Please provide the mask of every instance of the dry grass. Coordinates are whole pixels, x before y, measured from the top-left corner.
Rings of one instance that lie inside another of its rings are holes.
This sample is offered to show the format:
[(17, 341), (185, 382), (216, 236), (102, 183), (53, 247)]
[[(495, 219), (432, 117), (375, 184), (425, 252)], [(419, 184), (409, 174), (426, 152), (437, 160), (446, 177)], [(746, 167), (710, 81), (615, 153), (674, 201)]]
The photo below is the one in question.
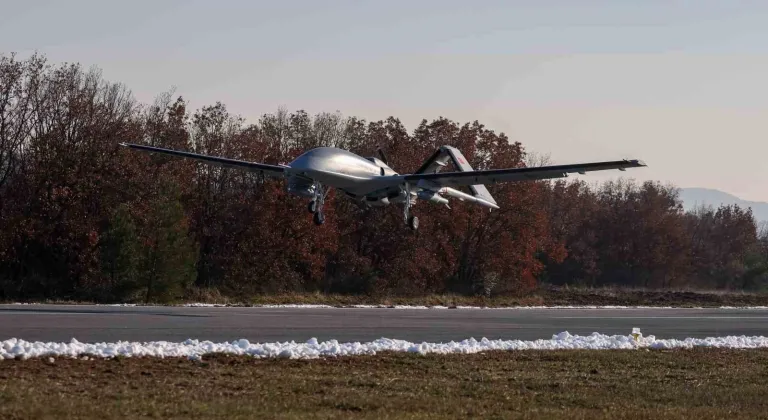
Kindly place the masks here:
[(369, 305), (382, 305), (386, 306), (403, 305), (432, 306), (444, 306), (448, 307), (465, 306), (528, 306), (545, 304), (541, 296), (534, 295), (530, 296), (487, 298), (475, 296), (465, 296), (448, 294), (411, 297), (388, 296), (382, 297), (359, 295), (337, 295), (317, 293), (310, 294), (290, 294), (257, 296), (250, 299), (248, 303), (257, 305), (272, 304), (322, 304), (334, 306)]
[[(488, 298), (480, 296), (468, 296), (448, 294), (407, 297), (393, 296), (344, 295), (317, 293), (293, 293), (255, 296), (240, 299), (228, 296), (215, 289), (191, 288), (181, 300), (173, 304), (181, 304), (191, 302), (239, 306), (246, 305), (287, 304), (319, 304), (340, 307), (355, 305), (389, 305), (443, 306), (451, 307), (462, 306), (493, 307), (594, 305), (635, 306), (711, 307), (732, 306), (736, 307), (753, 306), (768, 306), (768, 293), (756, 293), (733, 291), (661, 290), (645, 289), (598, 288), (549, 287), (542, 288), (524, 296), (501, 295)], [(81, 302), (49, 300), (40, 303), (63, 304), (88, 304), (93, 302)]]
[(205, 358), (203, 362), (175, 359), (56, 360), (52, 365), (41, 359), (0, 362), (0, 418), (158, 418), (350, 418), (373, 419), (402, 418), (555, 418), (580, 419), (609, 418), (697, 418), (766, 418), (768, 411), (765, 383), (768, 378), (768, 351), (698, 349), (667, 351), (526, 351), (444, 356), (434, 355), (395, 354), (307, 361), (265, 360), (219, 355)]
[(724, 306), (768, 306), (768, 293), (753, 293), (740, 291), (706, 290), (671, 290), (604, 288), (584, 288), (554, 287), (540, 290), (539, 294), (547, 305), (612, 305), (635, 306), (717, 307)]
[(442, 295), (433, 295), (413, 297), (376, 297), (366, 296), (314, 294), (294, 294), (257, 296), (250, 299), (248, 304), (323, 304), (335, 306), (344, 306), (364, 304), (379, 305), (400, 305), (445, 306), (449, 307), (462, 306), (497, 307), (536, 306), (603, 305), (629, 306), (719, 307), (724, 306), (768, 306), (768, 294), (740, 292), (714, 291), (660, 290), (605, 288), (594, 289), (584, 288), (554, 288), (543, 288), (525, 296), (495, 296), (488, 298), (480, 296)]

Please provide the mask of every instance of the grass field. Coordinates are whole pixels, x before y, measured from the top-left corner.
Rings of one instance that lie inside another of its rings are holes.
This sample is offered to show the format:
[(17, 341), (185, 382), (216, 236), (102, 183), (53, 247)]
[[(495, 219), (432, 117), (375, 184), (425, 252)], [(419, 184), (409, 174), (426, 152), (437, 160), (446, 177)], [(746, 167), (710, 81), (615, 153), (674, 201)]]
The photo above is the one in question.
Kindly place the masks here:
[(698, 349), (691, 350), (527, 351), (442, 356), (438, 355), (392, 354), (306, 361), (290, 360), (256, 360), (252, 358), (216, 355), (197, 361), (182, 359), (118, 359), (108, 360), (36, 359), (0, 362), (0, 418), (195, 418), (358, 418), (375, 419), (398, 418), (557, 418), (578, 419), (611, 418), (693, 418), (698, 419), (765, 418), (768, 414), (768, 350), (734, 350)]

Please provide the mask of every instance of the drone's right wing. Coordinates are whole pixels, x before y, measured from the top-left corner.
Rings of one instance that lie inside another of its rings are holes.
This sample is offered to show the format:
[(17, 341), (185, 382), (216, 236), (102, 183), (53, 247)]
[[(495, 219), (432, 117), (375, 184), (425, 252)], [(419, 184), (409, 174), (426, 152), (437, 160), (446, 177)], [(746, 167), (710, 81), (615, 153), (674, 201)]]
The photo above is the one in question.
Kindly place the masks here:
[(403, 175), (405, 181), (415, 184), (421, 181), (429, 181), (437, 185), (447, 187), (455, 187), (479, 184), (492, 184), (496, 183), (551, 179), (567, 177), (569, 173), (585, 174), (587, 172), (619, 169), (623, 171), (629, 168), (646, 167), (645, 163), (639, 160), (621, 160), (619, 161), (610, 161), (536, 167), (530, 167), (499, 169), (463, 172), (421, 173)]
[(120, 143), (121, 146), (144, 151), (155, 153), (165, 154), (180, 157), (193, 159), (205, 162), (211, 165), (244, 170), (252, 172), (256, 172), (273, 177), (282, 177), (284, 172), (284, 167), (278, 166), (224, 158), (168, 149), (135, 144), (124, 143)]

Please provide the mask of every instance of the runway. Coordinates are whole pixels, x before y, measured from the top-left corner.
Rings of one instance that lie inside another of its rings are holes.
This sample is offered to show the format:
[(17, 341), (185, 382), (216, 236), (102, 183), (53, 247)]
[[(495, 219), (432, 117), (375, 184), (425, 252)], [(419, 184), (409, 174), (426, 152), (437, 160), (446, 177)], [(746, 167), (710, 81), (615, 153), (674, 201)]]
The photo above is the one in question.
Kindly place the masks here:
[(252, 342), (305, 341), (313, 337), (322, 340), (336, 339), (342, 342), (369, 341), (384, 337), (420, 342), (446, 342), (473, 338), (534, 340), (547, 338), (564, 331), (581, 335), (597, 332), (604, 334), (629, 334), (633, 327), (641, 328), (644, 335), (654, 335), (658, 338), (698, 338), (724, 336), (768, 336), (768, 310), (752, 309), (381, 309), (236, 308), (186, 307), (132, 307), (53, 305), (0, 305), (0, 340), (16, 338), (32, 341), (48, 341), (67, 342), (73, 338), (83, 342), (148, 341), (182, 341), (189, 338), (219, 342), (245, 338)]

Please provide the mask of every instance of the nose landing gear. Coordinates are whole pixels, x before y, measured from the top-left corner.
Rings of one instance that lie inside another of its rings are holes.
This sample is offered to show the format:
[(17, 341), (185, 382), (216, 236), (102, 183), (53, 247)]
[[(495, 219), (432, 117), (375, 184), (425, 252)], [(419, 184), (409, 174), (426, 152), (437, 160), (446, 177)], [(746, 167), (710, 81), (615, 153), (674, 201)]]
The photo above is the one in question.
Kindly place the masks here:
[(323, 211), (324, 202), (328, 192), (320, 183), (315, 183), (314, 195), (313, 200), (309, 202), (308, 206), (308, 210), (313, 216), (313, 221), (317, 226), (324, 224), (325, 218)]

